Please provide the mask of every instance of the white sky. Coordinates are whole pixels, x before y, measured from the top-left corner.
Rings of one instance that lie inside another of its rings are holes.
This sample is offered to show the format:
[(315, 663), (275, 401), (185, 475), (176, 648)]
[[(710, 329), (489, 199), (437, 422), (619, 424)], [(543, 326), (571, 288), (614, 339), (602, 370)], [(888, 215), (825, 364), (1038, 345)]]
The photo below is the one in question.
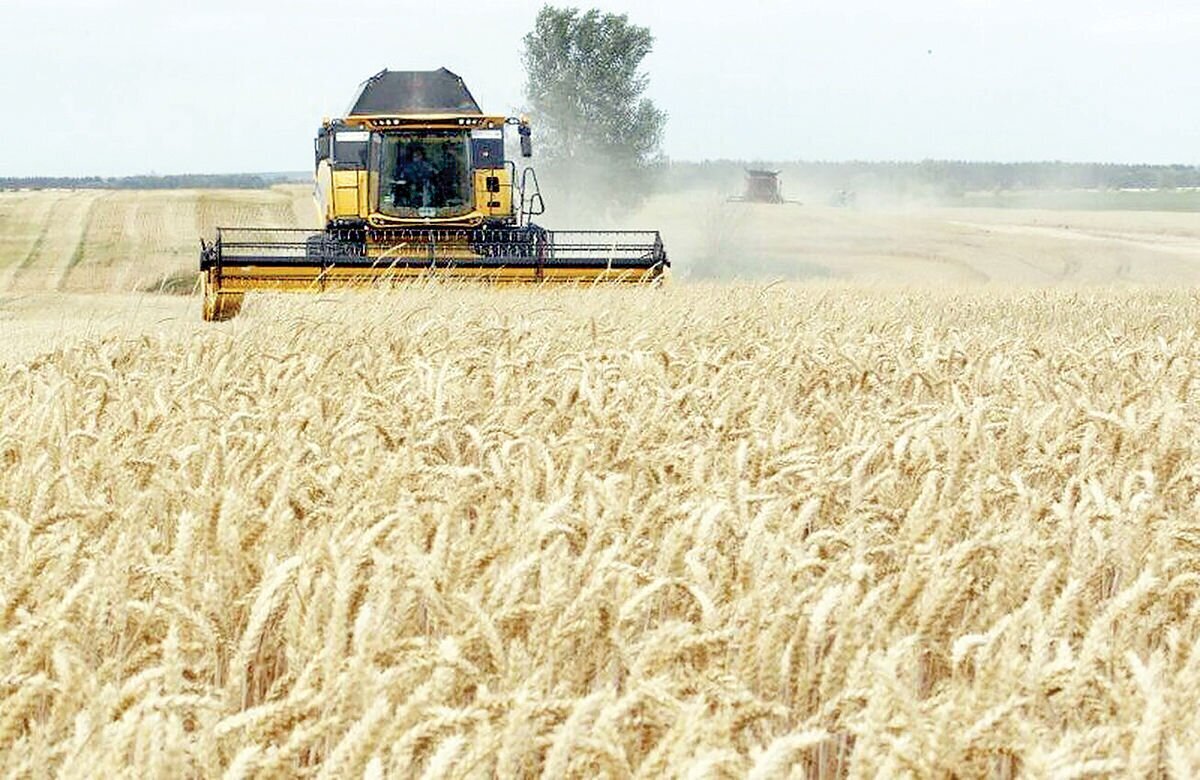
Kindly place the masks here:
[[(656, 50), (646, 61), (652, 98), (670, 114), (664, 150), (673, 159), (956, 159), (1200, 163), (1200, 4), (1193, 0), (823, 0), (715, 2), (662, 0), (653, 4), (591, 0), (589, 5), (626, 13), (656, 34)], [(512, 112), (522, 104), (521, 37), (530, 29), (540, 2), (484, 0), (458, 3), (361, 0), (338, 2), (0, 0), (0, 118), (0, 176), (306, 170), (311, 164), (311, 140), (322, 116), (342, 113), (361, 80), (383, 68), (425, 70), (445, 66), (463, 77), (486, 112)]]

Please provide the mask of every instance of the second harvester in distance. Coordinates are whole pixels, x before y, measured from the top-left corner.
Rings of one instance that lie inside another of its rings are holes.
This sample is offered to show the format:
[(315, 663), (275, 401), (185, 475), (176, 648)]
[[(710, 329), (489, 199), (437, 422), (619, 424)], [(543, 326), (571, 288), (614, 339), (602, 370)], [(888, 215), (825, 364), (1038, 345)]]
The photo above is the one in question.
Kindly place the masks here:
[(323, 230), (222, 227), (212, 242), (203, 241), (200, 262), (206, 320), (225, 320), (238, 314), (244, 294), (251, 291), (317, 291), (337, 287), (352, 287), (430, 275), (495, 282), (651, 281), (662, 277), (669, 263), (658, 231), (551, 231), (535, 225), (530, 218), (545, 211), (535, 172), (505, 157), (505, 128), (514, 129), (524, 159), (532, 155), (530, 125), (525, 118), (484, 115), (461, 78), (443, 68), (436, 71), (381, 71), (363, 83), (345, 118), (324, 120), (315, 141), (315, 195), (325, 226)]

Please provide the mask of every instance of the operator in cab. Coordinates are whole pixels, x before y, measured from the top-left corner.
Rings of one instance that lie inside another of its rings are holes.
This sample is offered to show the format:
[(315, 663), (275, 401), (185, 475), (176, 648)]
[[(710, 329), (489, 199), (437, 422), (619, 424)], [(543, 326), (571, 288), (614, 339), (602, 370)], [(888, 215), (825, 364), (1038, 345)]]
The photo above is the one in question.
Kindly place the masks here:
[(433, 167), (425, 158), (425, 151), (422, 145), (414, 144), (410, 149), (410, 159), (402, 166), (400, 179), (405, 183), (410, 204), (422, 206), (430, 206), (433, 195), (433, 180), (435, 172)]
[(438, 205), (444, 207), (450, 205), (452, 201), (461, 204), (461, 195), (459, 191), (459, 164), (451, 144), (443, 144), (441, 148), (441, 158), (436, 177), (436, 188)]

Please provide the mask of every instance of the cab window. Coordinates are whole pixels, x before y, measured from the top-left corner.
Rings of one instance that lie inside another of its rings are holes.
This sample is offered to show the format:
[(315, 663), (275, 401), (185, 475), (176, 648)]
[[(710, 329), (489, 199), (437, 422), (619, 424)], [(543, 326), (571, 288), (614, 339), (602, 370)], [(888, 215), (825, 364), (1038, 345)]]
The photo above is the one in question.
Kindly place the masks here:
[(369, 131), (338, 131), (334, 137), (333, 161), (337, 167), (346, 167), (361, 168), (366, 166), (367, 145), (369, 140)]
[(379, 200), (381, 211), (392, 216), (411, 218), (431, 217), (440, 218), (459, 216), (473, 211), (468, 133), (455, 131), (431, 131), (424, 133), (409, 133), (385, 136), (381, 152)]

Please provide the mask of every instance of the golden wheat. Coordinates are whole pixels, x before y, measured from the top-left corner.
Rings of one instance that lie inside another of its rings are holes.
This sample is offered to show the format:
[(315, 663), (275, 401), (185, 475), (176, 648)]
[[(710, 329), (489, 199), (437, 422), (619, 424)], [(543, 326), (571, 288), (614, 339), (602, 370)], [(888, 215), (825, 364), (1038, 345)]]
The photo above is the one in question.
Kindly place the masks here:
[(0, 370), (0, 771), (16, 775), (421, 777), (767, 777), (1196, 775), (1200, 769), (1200, 372), (1200, 295), (1174, 291), (875, 292), (830, 286), (678, 286), (655, 290), (488, 290), (432, 285), (331, 300), (252, 300), (244, 316), (224, 325), (127, 337), (117, 328)]

